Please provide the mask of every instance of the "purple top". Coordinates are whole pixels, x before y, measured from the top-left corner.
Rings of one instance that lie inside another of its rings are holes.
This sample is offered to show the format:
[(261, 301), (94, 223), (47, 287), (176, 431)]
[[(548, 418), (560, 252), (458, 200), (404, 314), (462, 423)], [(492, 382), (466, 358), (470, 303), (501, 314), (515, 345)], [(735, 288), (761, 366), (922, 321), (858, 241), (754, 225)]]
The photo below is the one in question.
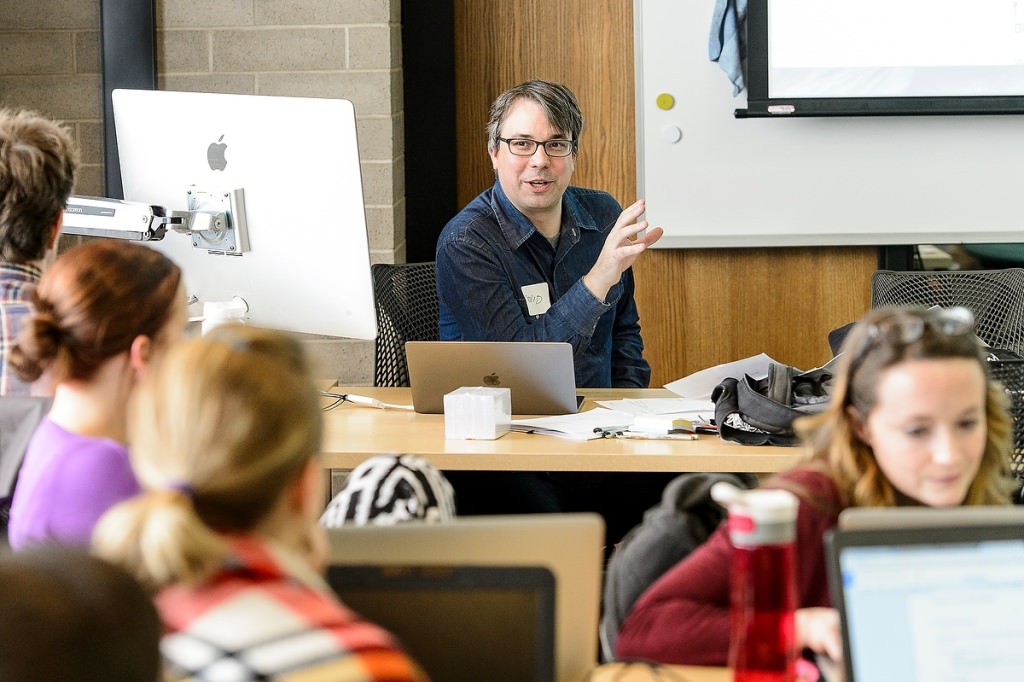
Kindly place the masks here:
[(85, 436), (67, 431), (46, 417), (40, 423), (29, 444), (15, 489), (10, 513), (9, 540), (12, 548), (17, 549), (48, 541), (87, 547), (95, 524), (105, 511), (118, 502), (138, 494), (140, 489), (130, 465), (128, 450), (123, 445), (110, 439)]

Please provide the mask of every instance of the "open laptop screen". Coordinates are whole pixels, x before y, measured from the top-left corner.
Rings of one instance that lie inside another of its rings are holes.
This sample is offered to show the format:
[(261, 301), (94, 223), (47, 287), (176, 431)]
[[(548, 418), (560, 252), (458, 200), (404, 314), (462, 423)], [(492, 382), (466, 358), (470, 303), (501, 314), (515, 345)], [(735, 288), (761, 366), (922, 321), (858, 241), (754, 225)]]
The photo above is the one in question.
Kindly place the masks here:
[(1024, 610), (1024, 526), (1010, 525), (834, 531), (826, 536), (831, 587), (841, 617), (847, 682), (870, 682), (876, 680), (901, 680), (929, 682), (1009, 679), (1019, 674), (1020, 662), (1016, 653), (1020, 639), (1019, 620)]
[(383, 566), (331, 565), (327, 573), (328, 582), (348, 607), (396, 635), (411, 656), (421, 664), (433, 680), (452, 682), (474, 682), (480, 680), (554, 682), (554, 661), (555, 581), (551, 571), (542, 567), (510, 566)]
[(581, 402), (576, 393), (572, 345), (561, 342), (481, 342), (459, 341), (409, 341), (405, 345), (414, 410), (419, 413), (440, 414), (444, 412), (443, 396), (460, 387), (488, 386), (510, 388), (513, 415), (556, 415), (576, 413)]

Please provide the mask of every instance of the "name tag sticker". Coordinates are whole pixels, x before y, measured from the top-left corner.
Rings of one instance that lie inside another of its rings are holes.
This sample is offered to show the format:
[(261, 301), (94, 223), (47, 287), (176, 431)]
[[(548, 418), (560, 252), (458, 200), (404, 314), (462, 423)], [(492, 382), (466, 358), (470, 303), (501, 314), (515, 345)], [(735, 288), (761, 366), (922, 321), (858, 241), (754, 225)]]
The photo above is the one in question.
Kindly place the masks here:
[(538, 316), (544, 313), (549, 309), (551, 305), (548, 286), (546, 282), (539, 283), (523, 286), (521, 289), (527, 303), (528, 311), (531, 316)]

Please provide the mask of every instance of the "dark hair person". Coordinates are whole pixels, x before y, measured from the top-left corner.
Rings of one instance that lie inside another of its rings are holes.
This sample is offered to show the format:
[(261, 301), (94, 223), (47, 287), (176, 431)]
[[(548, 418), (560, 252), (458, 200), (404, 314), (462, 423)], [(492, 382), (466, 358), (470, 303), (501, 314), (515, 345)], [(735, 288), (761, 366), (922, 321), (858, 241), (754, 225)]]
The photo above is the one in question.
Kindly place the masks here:
[(50, 546), (0, 556), (0, 678), (12, 681), (37, 680), (57, 680), (67, 682), (158, 682), (161, 672), (159, 648), (161, 623), (151, 598), (127, 571), (76, 548)]
[[(584, 118), (578, 98), (566, 84), (545, 80), (528, 80), (503, 91), (492, 103), (486, 128), (487, 150), (495, 180), (448, 222), (438, 237), (435, 256), (440, 339), (453, 341), (558, 342), (571, 344), (577, 388), (647, 388), (652, 370), (645, 356), (635, 292), (634, 263), (663, 236), (663, 229), (642, 218), (646, 208), (643, 198), (624, 208), (607, 191), (571, 185), (578, 160), (585, 159)], [(671, 476), (661, 472), (452, 472), (448, 477), (454, 489), (460, 515), (587, 511), (600, 513), (606, 522), (606, 546), (613, 547), (659, 499)]]
[(61, 227), (64, 207), (72, 191), (79, 156), (69, 132), (63, 125), (30, 111), (0, 108), (0, 395), (26, 395), (30, 393), (29, 385), (19, 379), (8, 365), (8, 354), (24, 319), (32, 313), (31, 297), (45, 267), (55, 254)]

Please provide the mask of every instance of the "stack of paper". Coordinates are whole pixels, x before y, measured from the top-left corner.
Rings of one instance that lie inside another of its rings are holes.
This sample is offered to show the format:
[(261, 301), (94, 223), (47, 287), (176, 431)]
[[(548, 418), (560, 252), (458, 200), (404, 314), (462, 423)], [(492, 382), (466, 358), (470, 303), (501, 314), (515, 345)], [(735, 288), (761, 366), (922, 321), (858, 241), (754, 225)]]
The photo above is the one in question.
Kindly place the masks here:
[(581, 440), (587, 440), (605, 437), (624, 430), (631, 424), (634, 415), (624, 412), (602, 408), (596, 408), (579, 413), (529, 419), (512, 420), (510, 430)]
[(692, 420), (671, 414), (663, 415), (647, 415), (636, 415), (630, 427), (630, 431), (655, 434), (662, 434), (691, 432), (695, 430), (696, 425)]

